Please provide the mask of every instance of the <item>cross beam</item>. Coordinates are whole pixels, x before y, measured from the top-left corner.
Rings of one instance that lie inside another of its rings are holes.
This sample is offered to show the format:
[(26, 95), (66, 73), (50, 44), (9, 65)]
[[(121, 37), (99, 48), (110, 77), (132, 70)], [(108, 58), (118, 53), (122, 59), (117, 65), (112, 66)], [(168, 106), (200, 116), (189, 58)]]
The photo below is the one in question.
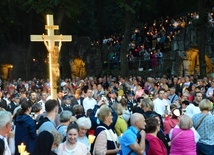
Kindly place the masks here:
[[(30, 37), (31, 41), (36, 42), (44, 42), (45, 45), (49, 53), (49, 74), (50, 80), (51, 98), (53, 99), (57, 99), (57, 81), (60, 75), (59, 69), (59, 65), (58, 60), (61, 47), (61, 42), (68, 42), (72, 41), (71, 35), (56, 35), (55, 36), (54, 31), (59, 29), (59, 27), (58, 25), (54, 25), (53, 15), (47, 15), (47, 25), (45, 25), (45, 29), (47, 30), (47, 36), (46, 34), (40, 35), (31, 35)], [(55, 45), (56, 41), (58, 44), (58, 46)]]

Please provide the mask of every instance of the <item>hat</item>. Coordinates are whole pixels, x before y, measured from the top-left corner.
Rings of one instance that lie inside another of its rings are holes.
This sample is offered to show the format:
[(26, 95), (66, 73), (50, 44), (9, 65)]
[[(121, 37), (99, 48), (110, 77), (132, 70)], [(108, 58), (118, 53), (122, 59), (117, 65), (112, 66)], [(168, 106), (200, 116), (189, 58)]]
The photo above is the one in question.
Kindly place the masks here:
[(71, 99), (70, 98), (70, 96), (69, 95), (65, 95), (63, 98), (63, 100)]
[(129, 96), (134, 96), (134, 93), (132, 91), (128, 91), (127, 94)]
[(14, 95), (13, 93), (12, 98), (20, 98), (19, 94), (17, 93), (15, 94)]
[(61, 87), (63, 87), (67, 85), (67, 83), (63, 81), (61, 84)]

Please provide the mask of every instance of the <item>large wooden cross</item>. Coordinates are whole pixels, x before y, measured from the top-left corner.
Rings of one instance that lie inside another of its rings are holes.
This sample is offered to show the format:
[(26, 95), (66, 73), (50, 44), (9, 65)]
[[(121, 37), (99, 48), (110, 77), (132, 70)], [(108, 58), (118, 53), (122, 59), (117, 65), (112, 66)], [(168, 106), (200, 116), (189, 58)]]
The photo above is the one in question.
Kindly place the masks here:
[[(61, 42), (70, 42), (72, 39), (70, 35), (56, 35), (54, 34), (54, 30), (58, 30), (59, 28), (59, 26), (58, 25), (54, 25), (53, 16), (54, 15), (47, 15), (47, 25), (45, 25), (45, 29), (47, 30), (47, 35), (43, 34), (44, 35), (31, 35), (30, 37), (31, 41), (38, 42), (44, 42), (45, 45), (49, 53), (48, 58), (49, 56), (49, 72), (51, 97), (53, 99), (57, 99), (57, 81), (60, 75), (59, 66), (58, 60), (61, 47)], [(55, 44), (58, 43), (58, 46)]]

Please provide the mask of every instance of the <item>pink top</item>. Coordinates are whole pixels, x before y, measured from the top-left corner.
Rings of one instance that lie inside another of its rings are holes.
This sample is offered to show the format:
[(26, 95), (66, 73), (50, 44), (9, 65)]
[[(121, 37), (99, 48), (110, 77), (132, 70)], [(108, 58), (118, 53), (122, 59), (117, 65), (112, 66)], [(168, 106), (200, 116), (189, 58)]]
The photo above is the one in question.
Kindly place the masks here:
[(187, 130), (183, 130), (179, 128), (174, 128), (172, 132), (171, 144), (170, 155), (196, 155), (196, 144), (193, 130), (189, 129)]
[(169, 134), (170, 130), (175, 127), (178, 123), (178, 119), (174, 119), (170, 118), (169, 120), (165, 120), (163, 124), (164, 129), (164, 133), (167, 134)]

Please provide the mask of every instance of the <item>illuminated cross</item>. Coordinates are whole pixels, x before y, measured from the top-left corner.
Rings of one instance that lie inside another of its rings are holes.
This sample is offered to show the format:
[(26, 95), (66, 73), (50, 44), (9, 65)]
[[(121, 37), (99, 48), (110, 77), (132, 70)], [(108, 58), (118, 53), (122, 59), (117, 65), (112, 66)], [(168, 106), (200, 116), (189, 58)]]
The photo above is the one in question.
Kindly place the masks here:
[[(47, 25), (45, 25), (45, 29), (47, 30), (47, 35), (43, 34), (44, 35), (31, 35), (30, 37), (31, 41), (38, 42), (44, 42), (45, 45), (49, 53), (49, 76), (50, 80), (51, 98), (53, 99), (57, 99), (57, 81), (60, 75), (59, 69), (59, 65), (58, 60), (61, 47), (61, 42), (69, 42), (72, 40), (70, 35), (56, 35), (54, 34), (54, 30), (58, 30), (59, 28), (59, 26), (58, 25), (54, 25), (53, 19), (53, 15), (47, 15)], [(54, 43), (58, 43), (58, 47), (56, 44)]]

